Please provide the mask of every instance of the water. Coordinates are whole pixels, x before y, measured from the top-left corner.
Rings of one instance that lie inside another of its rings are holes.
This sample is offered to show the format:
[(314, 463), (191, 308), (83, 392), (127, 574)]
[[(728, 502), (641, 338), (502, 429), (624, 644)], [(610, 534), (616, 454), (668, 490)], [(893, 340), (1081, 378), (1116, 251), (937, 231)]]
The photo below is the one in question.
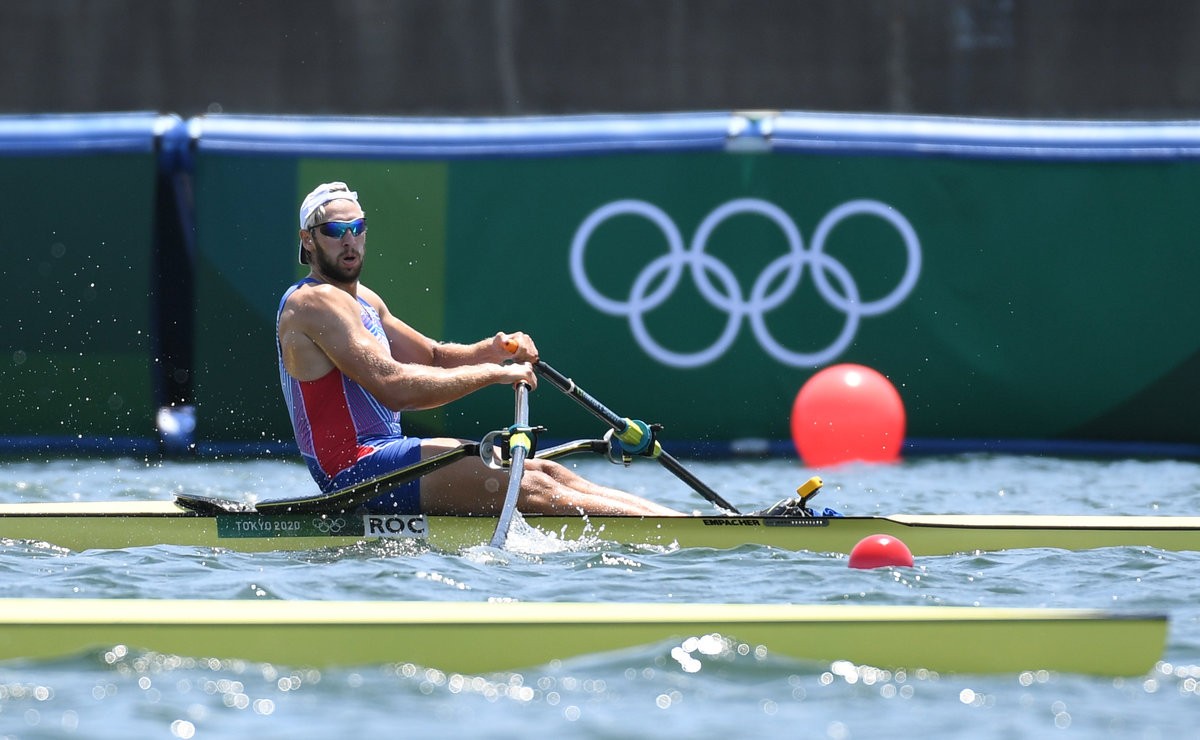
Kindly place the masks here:
[[(679, 644), (659, 644), (486, 676), (449, 675), (408, 664), (367, 665), (324, 670), (112, 649), (57, 660), (0, 663), (0, 738), (234, 737), (291, 738), (383, 733), (413, 737), (770, 737), (867, 738), (902, 736), (996, 738), (1048, 737), (1200, 738), (1200, 553), (1117, 548), (1080, 552), (1045, 549), (918, 558), (915, 569), (852, 570), (844, 556), (746, 546), (727, 551), (624, 546), (593, 540), (562, 542), (518, 532), (505, 553), (482, 547), (460, 552), (438, 552), (418, 543), (383, 543), (301, 552), (242, 553), (176, 546), (73, 552), (41, 543), (0, 541), (0, 579), (6, 596), (285, 599), (763, 602), (1079, 607), (1166, 611), (1172, 620), (1164, 660), (1146, 676), (1118, 679), (1042, 673), (984, 676), (879, 671), (868, 667), (806, 663), (734, 652), (673, 651)], [(739, 508), (749, 509), (778, 500), (814, 471), (827, 483), (817, 502), (848, 513), (1064, 513), (1194, 514), (1200, 510), (1200, 464), (1177, 461), (1098, 461), (969, 455), (911, 460), (898, 465), (809, 471), (788, 460), (686, 464)], [(265, 497), (312, 486), (300, 464), (285, 461), (165, 462), (124, 459), (0, 464), (0, 501), (165, 499), (178, 489), (228, 496)], [(650, 462), (627, 469), (584, 459), (582, 473), (684, 509), (709, 510), (706, 503)]]

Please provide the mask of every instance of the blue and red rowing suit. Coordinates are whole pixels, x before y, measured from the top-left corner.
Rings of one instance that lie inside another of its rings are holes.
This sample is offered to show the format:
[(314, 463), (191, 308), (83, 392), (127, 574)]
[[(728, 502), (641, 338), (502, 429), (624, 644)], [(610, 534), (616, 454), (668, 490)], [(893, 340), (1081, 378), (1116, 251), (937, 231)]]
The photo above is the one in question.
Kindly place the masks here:
[[(322, 377), (312, 381), (298, 381), (285, 370), (278, 335), (279, 317), (288, 298), (303, 285), (320, 283), (311, 277), (306, 277), (288, 289), (282, 297), (277, 315), (277, 347), (281, 383), (299, 449), (314, 479), (324, 492), (339, 490), (419, 461), (421, 439), (403, 436), (399, 413), (387, 409), (364, 388), (335, 367)], [(374, 512), (419, 513), (419, 481), (411, 481), (373, 499), (366, 506)], [(363, 324), (386, 348), (390, 346), (377, 311), (361, 298), (357, 298)]]

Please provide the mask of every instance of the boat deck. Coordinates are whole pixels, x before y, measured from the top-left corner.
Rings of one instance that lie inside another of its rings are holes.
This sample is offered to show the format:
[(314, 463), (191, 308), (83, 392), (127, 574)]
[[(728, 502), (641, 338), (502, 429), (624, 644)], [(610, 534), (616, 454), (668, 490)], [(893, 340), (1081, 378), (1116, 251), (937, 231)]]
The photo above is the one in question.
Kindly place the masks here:
[[(749, 516), (629, 517), (524, 516), (526, 522), (551, 536), (572, 540), (587, 537), (633, 545), (732, 548), (748, 544), (818, 552), (849, 553), (863, 537), (882, 533), (902, 540), (916, 556), (1026, 548), (1089, 549), (1107, 547), (1143, 547), (1177, 551), (1200, 550), (1200, 517), (1003, 515), (903, 515), (794, 518)], [(496, 518), (346, 513), (266, 514), (247, 512), (203, 515), (164, 500), (148, 501), (21, 503), (0, 505), (0, 539), (42, 541), (74, 550), (125, 548), (163, 544), (220, 547), (245, 551), (304, 549), (343, 545), (371, 538), (420, 540), (447, 551), (487, 543), (496, 527)]]

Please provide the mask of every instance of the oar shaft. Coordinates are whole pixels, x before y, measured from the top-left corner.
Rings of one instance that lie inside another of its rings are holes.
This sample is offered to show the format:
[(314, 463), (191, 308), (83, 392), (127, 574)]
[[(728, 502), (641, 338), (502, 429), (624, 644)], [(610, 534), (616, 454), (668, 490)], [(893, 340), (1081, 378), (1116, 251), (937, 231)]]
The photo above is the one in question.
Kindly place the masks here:
[(509, 482), (501, 512), (498, 520), (496, 529), (490, 543), (492, 547), (501, 548), (505, 545), (519, 495), (525, 460), (532, 445), (528, 430), (528, 385), (521, 383), (516, 387), (515, 412), (515, 431), (509, 441), (511, 460)]
[[(257, 502), (255, 509), (261, 513), (276, 513), (280, 512), (297, 513), (342, 511), (354, 508), (390, 489), (398, 487), (461, 459), (478, 454), (478, 443), (465, 443), (449, 450), (429, 457), (411, 465), (336, 491), (283, 499), (275, 499)], [(190, 500), (185, 497), (176, 497), (179, 503), (187, 508), (204, 511), (207, 507), (203, 500), (198, 501)]]
[(544, 362), (540, 360), (534, 364), (535, 371), (618, 432), (623, 432), (627, 425), (626, 420), (613, 412), (585, 391), (577, 386), (572, 380)]
[(715, 505), (734, 514), (740, 513), (736, 508), (684, 467), (675, 458), (663, 450), (657, 458), (662, 465), (706, 499)]
[[(628, 421), (614, 412), (578, 386), (572, 380), (544, 362), (540, 360), (533, 364), (535, 371), (596, 416), (609, 425), (619, 434), (624, 433), (630, 425)], [(736, 508), (685, 468), (672, 456), (660, 447), (656, 457), (662, 465), (711, 503), (732, 513), (739, 513)]]

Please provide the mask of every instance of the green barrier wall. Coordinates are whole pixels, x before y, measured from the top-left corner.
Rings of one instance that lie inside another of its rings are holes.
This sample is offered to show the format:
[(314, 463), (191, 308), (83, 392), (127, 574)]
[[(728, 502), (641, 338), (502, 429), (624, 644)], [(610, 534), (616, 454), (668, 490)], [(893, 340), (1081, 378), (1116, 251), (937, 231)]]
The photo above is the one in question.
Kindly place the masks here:
[[(779, 225), (758, 214), (733, 215), (715, 228), (702, 250), (734, 274), (742, 301), (705, 299), (686, 272), (664, 303), (644, 315), (648, 336), (675, 354), (696, 354), (716, 343), (737, 307), (748, 307), (734, 341), (716, 360), (696, 367), (671, 367), (651, 358), (624, 316), (602, 314), (580, 295), (569, 274), (568, 251), (582, 220), (602, 204), (634, 197), (662, 208), (690, 245), (705, 216), (734, 199), (755, 198), (775, 205), (794, 223), (810, 251), (818, 224), (841, 205), (867, 198), (888, 205), (911, 226), (919, 242), (920, 270), (912, 291), (891, 312), (862, 317), (847, 349), (820, 362), (858, 362), (877, 368), (896, 383), (908, 409), (910, 436), (1084, 438), (1196, 441), (1196, 394), (1187, 387), (1186, 364), (1196, 356), (1198, 339), (1185, 322), (1200, 311), (1200, 251), (1195, 248), (1200, 169), (1196, 164), (1105, 164), (1004, 162), (789, 155), (696, 154), (453, 166), (451, 175), (449, 328), (459, 336), (502, 300), (495, 265), (481, 270), (479, 262), (498, 262), (504, 274), (526, 274), (512, 291), (529, 306), (528, 321), (548, 358), (572, 370), (599, 397), (670, 424), (672, 433), (690, 438), (786, 437), (791, 401), (815, 368), (787, 357), (818, 354), (836, 341), (849, 316), (815, 289), (812, 262), (781, 306), (759, 312), (769, 336), (790, 352), (769, 352), (751, 327), (753, 286), (789, 248)], [(865, 304), (882, 300), (898, 287), (910, 262), (903, 237), (889, 221), (867, 212), (840, 220), (822, 245), (831, 262), (824, 273), (835, 297), (847, 295), (836, 270), (843, 266)], [(621, 216), (596, 229), (586, 249), (587, 275), (602, 295), (627, 302), (635, 282), (665, 250), (665, 238), (643, 218)], [(703, 273), (716, 287), (725, 285), (707, 268)]]
[(151, 306), (152, 235), (156, 162), (148, 129), (143, 152), (99, 154), (77, 151), (58, 154), (11, 156), (0, 146), (0, 230), (3, 234), (5, 289), (0, 296), (0, 382), (4, 399), (0, 422), (0, 436), (63, 438), (153, 437), (154, 433), (154, 394), (152, 385)]
[[(387, 299), (394, 312), (431, 336), (469, 342), (500, 329), (530, 331), (547, 360), (620, 413), (666, 423), (668, 437), (682, 440), (787, 439), (791, 404), (802, 383), (823, 365), (858, 361), (891, 377), (907, 405), (910, 437), (949, 439), (1089, 439), (1197, 443), (1197, 338), (1186, 322), (1200, 311), (1200, 253), (1194, 243), (1200, 164), (1191, 159), (935, 156), (813, 151), (659, 151), (505, 157), (310, 157), (289, 153), (205, 153), (202, 138), (196, 166), (197, 236), (197, 399), (200, 439), (291, 441), (276, 372), (273, 323), (279, 295), (305, 271), (295, 262), (296, 207), (316, 182), (343, 179), (358, 191), (371, 221), (364, 281)], [(439, 411), (406, 416), (414, 431), (473, 437), (512, 422), (512, 393), (497, 387)], [(548, 387), (534, 395), (531, 416), (555, 438), (599, 434), (597, 423)], [(789, 283), (785, 260), (789, 228), (799, 240), (800, 281)], [(668, 257), (671, 230), (679, 231), (674, 257)], [(694, 239), (711, 215), (707, 239)]]
[[(0, 447), (141, 449), (156, 442), (155, 411), (163, 405), (195, 403), (200, 445), (292, 447), (275, 367), (274, 316), (281, 292), (307, 271), (295, 262), (296, 204), (316, 182), (344, 179), (360, 192), (371, 221), (365, 281), (387, 298), (394, 312), (434, 338), (470, 342), (501, 329), (532, 332), (546, 360), (621, 413), (666, 425), (670, 440), (720, 444), (749, 437), (786, 442), (791, 402), (807, 378), (829, 363), (858, 362), (880, 369), (896, 383), (909, 413), (908, 439), (985, 443), (1017, 440), (1176, 443), (1196, 449), (1198, 341), (1186, 323), (1200, 308), (1193, 286), (1200, 274), (1193, 203), (1200, 191), (1200, 128), (1187, 124), (1050, 124), (787, 114), (761, 119), (704, 113), (667, 116), (478, 120), (218, 118), (187, 121), (156, 114), (0, 118), (0, 213), (10, 289), (0, 299)], [(440, 410), (406, 416), (413, 433), (476, 437), (511, 422), (512, 393), (498, 386)], [(533, 418), (555, 438), (599, 435), (599, 424), (551, 388), (534, 395)], [(179, 450), (191, 437), (185, 429), (166, 445)]]

